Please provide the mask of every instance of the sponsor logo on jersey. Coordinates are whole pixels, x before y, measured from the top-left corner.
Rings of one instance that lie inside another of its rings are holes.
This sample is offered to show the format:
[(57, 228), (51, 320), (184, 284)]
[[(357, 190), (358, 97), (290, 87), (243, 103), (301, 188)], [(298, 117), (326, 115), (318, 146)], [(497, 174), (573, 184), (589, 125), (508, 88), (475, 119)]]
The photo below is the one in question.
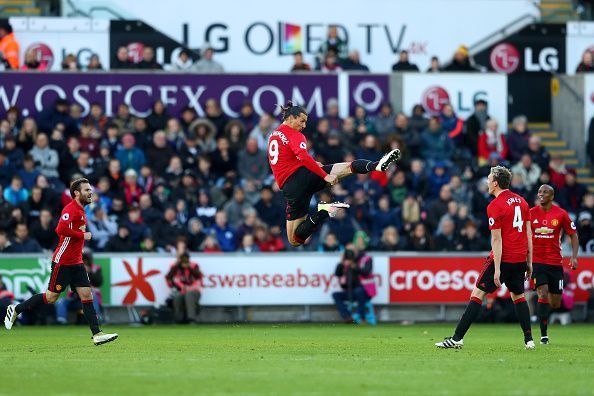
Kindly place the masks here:
[(554, 233), (554, 229), (549, 228), (545, 226), (535, 229), (535, 232), (538, 234), (550, 234)]

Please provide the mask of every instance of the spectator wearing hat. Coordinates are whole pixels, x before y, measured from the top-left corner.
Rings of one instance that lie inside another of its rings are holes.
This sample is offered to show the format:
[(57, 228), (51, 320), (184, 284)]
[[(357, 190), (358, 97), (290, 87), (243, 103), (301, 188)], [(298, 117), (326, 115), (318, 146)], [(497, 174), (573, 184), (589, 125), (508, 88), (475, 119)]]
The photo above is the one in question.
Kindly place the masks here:
[(443, 71), (450, 72), (474, 72), (479, 71), (473, 67), (470, 61), (469, 55), (469, 51), (467, 47), (463, 45), (459, 46), (454, 55), (452, 62), (443, 69)]
[(144, 192), (141, 186), (139, 185), (137, 172), (133, 169), (127, 169), (124, 174), (124, 179), (123, 186), (125, 201), (128, 206), (138, 204), (140, 197)]
[(486, 122), (491, 118), (488, 113), (488, 102), (483, 99), (477, 99), (474, 103), (474, 111), (466, 121), (465, 126), (465, 145), (471, 152), (475, 157), (478, 149), (478, 140), (480, 135), (486, 128)]
[(20, 46), (15, 37), (12, 26), (8, 21), (0, 21), (0, 63), (4, 63), (6, 65), (11, 69), (19, 69), (19, 58)]
[(208, 45), (202, 52), (202, 56), (200, 60), (195, 63), (192, 70), (199, 73), (223, 73), (224, 69), (222, 65), (214, 60), (214, 49)]
[(407, 50), (401, 50), (399, 55), (399, 59), (392, 67), (392, 71), (398, 72), (402, 72), (411, 71), (418, 72), (419, 70), (418, 65), (410, 63), (409, 59), (409, 55)]
[(294, 63), (290, 71), (292, 72), (299, 71), (311, 71), (311, 66), (308, 64), (304, 62), (303, 53), (300, 51), (298, 51), (294, 53)]

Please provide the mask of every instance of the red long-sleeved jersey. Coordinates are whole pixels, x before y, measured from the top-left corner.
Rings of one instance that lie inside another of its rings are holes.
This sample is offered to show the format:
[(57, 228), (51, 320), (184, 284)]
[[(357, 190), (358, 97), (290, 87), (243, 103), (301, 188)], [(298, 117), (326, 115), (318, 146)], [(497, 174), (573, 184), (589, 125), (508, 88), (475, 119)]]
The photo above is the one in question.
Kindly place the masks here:
[(304, 166), (309, 170), (322, 178), (326, 178), (327, 174), (308, 153), (306, 139), (302, 133), (282, 123), (271, 135), (268, 144), (268, 158), (275, 180), (281, 189), (286, 181), (298, 168)]
[(75, 199), (63, 208), (58, 224), (55, 230), (60, 238), (56, 249), (53, 256), (52, 261), (60, 265), (71, 265), (82, 264), (82, 253), (84, 245), (84, 232), (86, 232), (86, 215), (83, 208)]

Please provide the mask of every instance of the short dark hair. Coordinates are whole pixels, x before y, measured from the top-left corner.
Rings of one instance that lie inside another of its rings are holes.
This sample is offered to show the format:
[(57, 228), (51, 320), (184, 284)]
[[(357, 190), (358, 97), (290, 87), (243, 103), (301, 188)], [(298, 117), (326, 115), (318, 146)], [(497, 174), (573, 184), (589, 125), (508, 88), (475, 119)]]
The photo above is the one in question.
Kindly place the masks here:
[(81, 185), (85, 183), (90, 184), (89, 180), (85, 178), (81, 178), (74, 180), (70, 185), (70, 194), (73, 199), (75, 198), (75, 193), (76, 191), (80, 192)]
[(281, 116), (283, 121), (287, 119), (288, 117), (293, 116), (297, 117), (302, 113), (307, 115), (307, 111), (302, 106), (294, 105), (292, 101), (288, 101), (286, 105), (285, 106), (279, 105), (281, 109)]
[(499, 187), (502, 189), (508, 189), (511, 183), (512, 175), (511, 171), (504, 166), (498, 165), (499, 166), (492, 167), (490, 172), (493, 176), (493, 180), (498, 182)]

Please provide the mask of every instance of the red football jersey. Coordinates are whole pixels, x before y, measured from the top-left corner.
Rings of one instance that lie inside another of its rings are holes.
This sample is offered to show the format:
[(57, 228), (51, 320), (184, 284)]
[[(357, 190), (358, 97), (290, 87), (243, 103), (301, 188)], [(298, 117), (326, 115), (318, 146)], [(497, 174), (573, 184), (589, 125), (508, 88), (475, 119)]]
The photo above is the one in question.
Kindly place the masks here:
[(82, 252), (84, 245), (84, 233), (86, 230), (86, 215), (83, 207), (76, 201), (74, 200), (63, 208), (58, 224), (55, 230), (60, 237), (59, 242), (53, 256), (52, 261), (60, 265), (69, 265), (82, 264)]
[[(524, 198), (508, 190), (504, 190), (488, 205), (487, 210), (489, 229), (501, 229), (502, 239), (502, 262), (511, 263), (523, 263), (527, 261), (528, 245), (528, 240), (525, 227), (525, 222), (530, 220), (530, 209)], [(494, 254), (491, 250), (491, 258)]]
[(307, 144), (305, 136), (300, 132), (286, 125), (282, 124), (273, 132), (269, 138), (268, 147), (268, 160), (277, 184), (282, 188), (286, 180), (299, 168), (304, 166), (308, 169), (322, 178), (324, 178), (327, 174), (316, 162), (310, 155), (307, 150)]
[(532, 208), (530, 212), (531, 213), (533, 236), (533, 262), (536, 263), (556, 265), (562, 265), (562, 259), (560, 243), (561, 229), (568, 235), (572, 235), (576, 233), (576, 227), (569, 217), (567, 212), (558, 206), (552, 205), (551, 210), (547, 212), (539, 205)]

